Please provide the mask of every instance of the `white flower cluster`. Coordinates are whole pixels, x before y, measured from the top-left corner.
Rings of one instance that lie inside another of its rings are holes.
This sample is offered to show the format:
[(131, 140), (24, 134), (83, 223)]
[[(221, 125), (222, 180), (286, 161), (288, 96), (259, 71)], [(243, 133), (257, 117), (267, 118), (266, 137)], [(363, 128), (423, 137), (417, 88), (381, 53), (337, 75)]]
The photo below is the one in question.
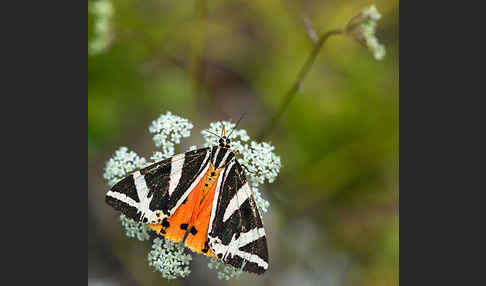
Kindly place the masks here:
[(362, 35), (367, 46), (369, 50), (373, 53), (376, 60), (382, 60), (386, 53), (384, 45), (380, 44), (375, 36), (376, 30), (377, 21), (381, 19), (382, 16), (374, 5), (369, 7), (362, 10), (361, 14), (363, 18), (361, 25)]
[(190, 274), (189, 263), (192, 259), (191, 254), (184, 254), (184, 248), (181, 244), (158, 238), (155, 238), (153, 242), (152, 249), (148, 255), (148, 264), (162, 273), (162, 277), (169, 279), (176, 279), (179, 277), (184, 278)]
[(375, 5), (371, 5), (370, 7), (366, 8), (364, 8), (361, 12), (364, 18), (372, 20), (376, 22), (376, 21), (380, 20), (382, 16), (378, 11)]
[(150, 236), (148, 232), (149, 228), (147, 224), (140, 222), (136, 222), (133, 220), (128, 218), (125, 215), (121, 214), (120, 218), (122, 225), (125, 229), (127, 237), (136, 238), (141, 241), (148, 240)]
[(365, 8), (356, 16), (351, 20), (348, 24), (346, 28), (348, 34), (349, 34), (370, 50), (373, 54), (376, 60), (381, 60), (385, 57), (386, 51), (384, 45), (380, 44), (376, 36), (376, 29), (377, 23), (382, 17), (375, 6), (373, 4), (372, 6)]
[(218, 271), (217, 275), (218, 279), (223, 280), (229, 280), (233, 278), (239, 278), (242, 272), (242, 270), (225, 264), (218, 260), (213, 258), (211, 258), (209, 263), (208, 264), (208, 268)]
[(158, 119), (153, 121), (149, 128), (149, 132), (156, 134), (153, 136), (153, 140), (156, 146), (162, 148), (161, 154), (154, 155), (157, 160), (160, 156), (163, 160), (164, 159), (174, 155), (175, 149), (175, 145), (180, 143), (181, 138), (189, 137), (193, 124), (186, 119), (178, 116), (172, 115), (172, 112), (168, 112), (164, 115), (161, 115)]
[(115, 155), (107, 161), (105, 168), (104, 177), (108, 182), (108, 185), (111, 187), (116, 183), (122, 179), (127, 175), (133, 171), (147, 166), (148, 164), (145, 158), (138, 156), (134, 151), (128, 151), (128, 147), (120, 147), (115, 153)]
[(273, 150), (276, 148), (268, 143), (264, 142), (258, 143), (254, 141), (251, 141), (249, 146), (245, 144), (246, 150), (242, 153), (242, 157), (239, 162), (246, 167), (253, 186), (258, 186), (262, 184), (267, 180), (269, 183), (273, 183), (278, 174), (281, 167), (280, 157), (276, 156)]
[[(252, 187), (257, 206), (261, 212), (268, 212), (269, 202), (263, 199), (257, 187), (266, 181), (270, 183), (274, 181), (281, 167), (280, 158), (273, 153), (274, 147), (267, 143), (259, 143), (251, 141), (245, 129), (233, 130), (236, 124), (225, 121), (211, 123), (208, 131), (220, 135), (224, 124), (231, 142), (231, 148), (235, 152), (240, 163), (246, 168)], [(149, 128), (150, 132), (155, 134), (153, 140), (156, 146), (162, 148), (162, 152), (156, 151), (150, 159), (155, 162), (168, 158), (174, 155), (176, 144), (179, 144), (181, 139), (189, 136), (194, 125), (186, 119), (167, 112), (166, 114), (153, 121)], [(179, 277), (186, 277), (190, 272), (188, 265), (192, 258), (190, 254), (184, 254), (185, 248), (180, 244), (167, 241), (162, 238), (156, 238), (153, 243), (152, 250), (148, 255), (148, 264), (161, 272), (163, 277), (169, 279), (175, 279)], [(107, 161), (104, 176), (110, 187), (137, 169), (143, 168), (152, 163), (125, 147), (121, 147), (115, 152), (114, 156)], [(148, 226), (121, 215), (120, 219), (128, 237), (135, 237), (140, 240), (149, 240)], [(212, 259), (207, 267), (217, 270), (219, 279), (228, 279), (238, 277), (242, 271), (231, 266), (222, 263), (216, 259)], [(218, 137), (206, 131), (202, 131), (205, 142), (205, 147), (218, 145)], [(197, 149), (197, 146), (191, 146), (188, 151)]]
[(88, 52), (91, 54), (98, 54), (106, 50), (110, 44), (112, 40), (111, 29), (110, 23), (114, 13), (114, 9), (112, 4), (110, 0), (98, 0), (93, 3), (89, 3), (88, 11), (92, 13), (95, 20), (94, 27), (94, 39), (88, 43)]

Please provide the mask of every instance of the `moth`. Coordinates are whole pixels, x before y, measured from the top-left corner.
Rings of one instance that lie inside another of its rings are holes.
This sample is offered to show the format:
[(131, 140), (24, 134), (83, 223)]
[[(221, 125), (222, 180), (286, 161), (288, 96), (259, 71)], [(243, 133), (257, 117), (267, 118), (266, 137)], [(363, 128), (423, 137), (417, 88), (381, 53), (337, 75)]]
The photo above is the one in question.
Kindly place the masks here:
[(223, 126), (218, 146), (209, 147), (183, 153), (153, 164), (135, 172), (121, 180), (108, 191), (105, 198), (106, 203), (130, 218), (148, 224), (153, 231), (171, 241), (180, 242), (193, 251), (219, 260), (247, 272), (262, 274), (268, 269), (268, 252), (265, 231), (248, 181), (242, 167), (238, 162), (230, 148), (230, 141)]

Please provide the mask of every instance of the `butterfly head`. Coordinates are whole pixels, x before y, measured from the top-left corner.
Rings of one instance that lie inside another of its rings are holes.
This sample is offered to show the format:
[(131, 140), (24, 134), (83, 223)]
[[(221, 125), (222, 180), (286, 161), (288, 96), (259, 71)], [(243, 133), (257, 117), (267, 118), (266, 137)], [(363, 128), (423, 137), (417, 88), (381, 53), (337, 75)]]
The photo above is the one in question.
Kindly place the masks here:
[(230, 149), (230, 141), (229, 136), (230, 138), (232, 134), (245, 114), (246, 113), (244, 113), (232, 129), (228, 136), (226, 134), (226, 126), (223, 124), (221, 132), (221, 135), (218, 135), (208, 130), (205, 130), (205, 131), (214, 135), (220, 138), (218, 142), (219, 142), (219, 147)]
[(222, 131), (222, 137), (221, 135), (219, 141), (219, 146), (223, 148), (230, 148), (230, 140), (226, 135), (226, 129), (224, 125), (223, 124)]
[(230, 139), (225, 136), (224, 136), (219, 139), (219, 146), (223, 148), (228, 148), (229, 150), (230, 146)]

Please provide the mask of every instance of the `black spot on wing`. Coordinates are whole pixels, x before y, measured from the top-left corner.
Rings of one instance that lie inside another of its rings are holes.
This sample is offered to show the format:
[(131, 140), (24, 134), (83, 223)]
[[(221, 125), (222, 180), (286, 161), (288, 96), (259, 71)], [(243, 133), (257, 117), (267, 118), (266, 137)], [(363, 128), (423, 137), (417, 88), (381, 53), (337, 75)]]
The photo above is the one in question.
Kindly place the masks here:
[(110, 196), (105, 196), (105, 200), (107, 204), (111, 206), (115, 209), (122, 212), (125, 215), (129, 218), (136, 220), (134, 221), (139, 221), (140, 219), (140, 214), (136, 208), (129, 205), (124, 202)]
[(133, 177), (131, 174), (120, 181), (111, 188), (111, 191), (120, 193), (124, 194), (132, 199), (137, 202), (140, 202), (137, 192)]
[(168, 220), (166, 219), (168, 218), (164, 218), (162, 222), (162, 226), (165, 228), (171, 227), (170, 226), (170, 224)]

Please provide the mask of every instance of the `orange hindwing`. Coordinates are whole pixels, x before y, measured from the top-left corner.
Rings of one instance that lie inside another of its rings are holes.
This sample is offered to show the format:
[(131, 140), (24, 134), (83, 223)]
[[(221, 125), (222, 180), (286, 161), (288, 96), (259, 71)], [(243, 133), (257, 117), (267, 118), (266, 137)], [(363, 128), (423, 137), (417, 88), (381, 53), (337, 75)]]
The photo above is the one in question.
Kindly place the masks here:
[(209, 248), (207, 240), (207, 236), (214, 196), (218, 178), (222, 169), (214, 169), (212, 163), (205, 175), (190, 193), (185, 202), (181, 204), (172, 216), (162, 222), (162, 224), (149, 224), (150, 228), (167, 239), (175, 242), (179, 242), (185, 239), (184, 244), (193, 251), (204, 254), (208, 256), (215, 257), (214, 253)]

